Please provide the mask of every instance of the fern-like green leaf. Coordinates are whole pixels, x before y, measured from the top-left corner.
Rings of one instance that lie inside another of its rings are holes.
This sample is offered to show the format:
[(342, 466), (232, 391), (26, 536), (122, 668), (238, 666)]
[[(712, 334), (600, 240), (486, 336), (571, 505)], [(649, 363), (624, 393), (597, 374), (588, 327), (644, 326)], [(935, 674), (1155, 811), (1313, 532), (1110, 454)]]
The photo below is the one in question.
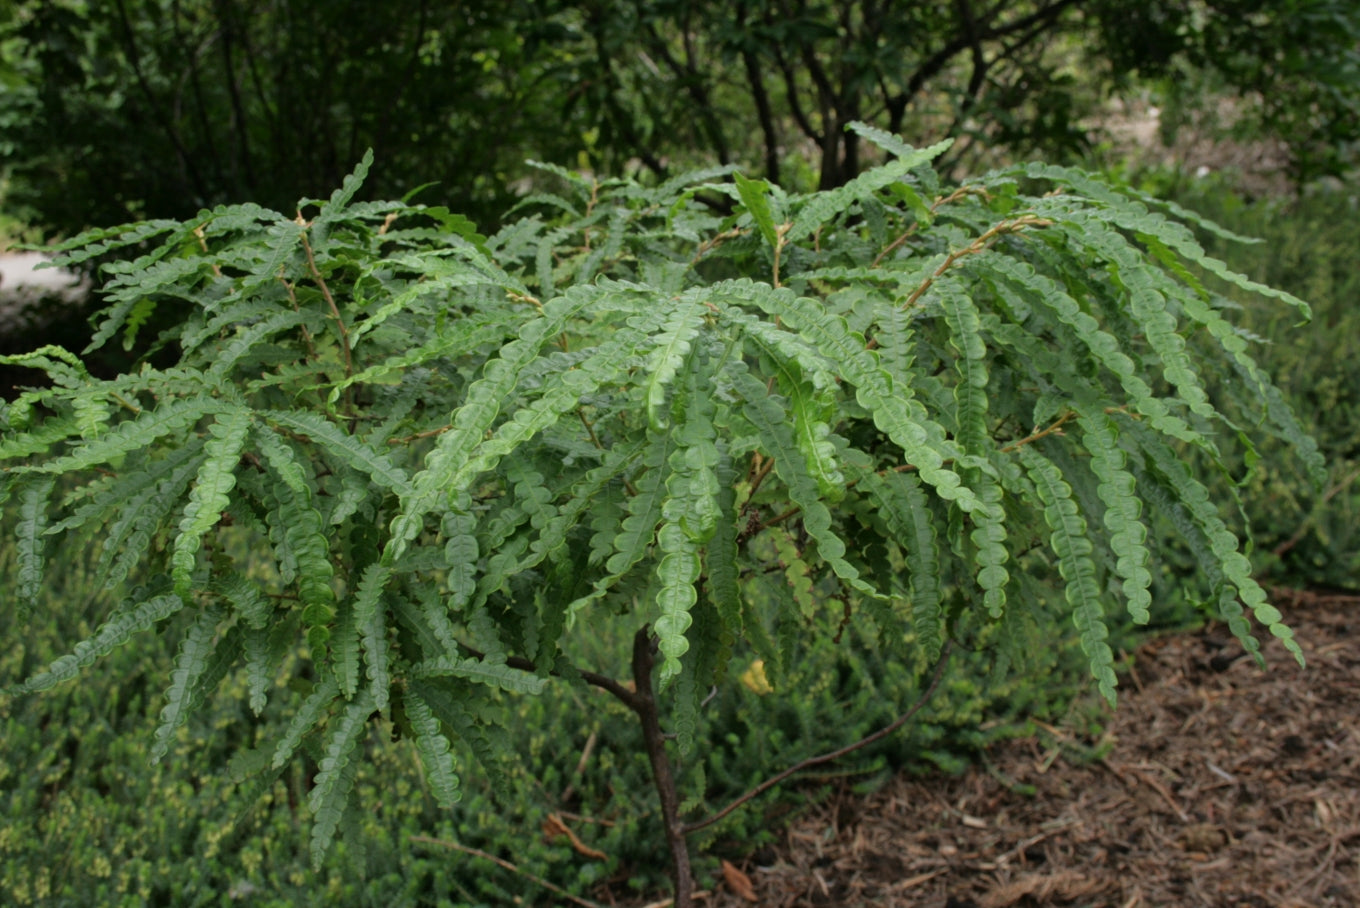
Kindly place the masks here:
[[(898, 182), (911, 171), (937, 157), (952, 145), (952, 138), (922, 149), (913, 149), (898, 141), (889, 150), (902, 155), (882, 166), (865, 171), (844, 185), (828, 191), (815, 194), (800, 208), (786, 237), (787, 242), (796, 242), (812, 234), (829, 220), (849, 210), (854, 203)], [(860, 124), (850, 126), (857, 132), (862, 128), (870, 131), (859, 133), (875, 141), (879, 138), (889, 138), (888, 134)]]
[(715, 468), (718, 484), (717, 504), (719, 513), (713, 536), (705, 547), (705, 590), (722, 627), (721, 636), (722, 650), (717, 659), (717, 672), (720, 681), (734, 644), (740, 636), (743, 627), (738, 563), (736, 497), (734, 486), (737, 471), (725, 444), (719, 444), (719, 461)]
[(818, 302), (783, 292), (755, 292), (749, 298), (772, 315), (781, 318), (817, 346), (822, 355), (839, 365), (846, 380), (855, 386), (856, 398), (872, 415), (875, 425), (902, 449), (907, 459), (940, 497), (955, 503), (966, 512), (984, 506), (971, 489), (963, 485), (957, 473), (944, 466), (945, 461), (956, 453), (945, 446), (943, 428), (930, 418), (923, 405), (901, 392), (905, 389), (883, 370), (874, 351), (868, 349), (862, 336), (850, 331), (844, 319), (828, 311)]
[(330, 197), (322, 206), (313, 223), (313, 227), (320, 227), (345, 217), (347, 207), (363, 184), (373, 163), (374, 157), (373, 148), (368, 148), (352, 173), (344, 178), (340, 187), (333, 192)]
[(276, 313), (262, 320), (241, 328), (213, 355), (213, 362), (208, 374), (212, 379), (225, 379), (237, 364), (250, 353), (253, 348), (276, 335), (306, 323), (310, 314), (285, 310)]
[(122, 582), (147, 555), (151, 540), (162, 531), (170, 515), (180, 504), (184, 491), (203, 463), (203, 440), (195, 439), (163, 459), (148, 466), (143, 473), (132, 478), (129, 486), (136, 491), (123, 498), (122, 508), (105, 533), (96, 573), (104, 584), (112, 586)]
[(909, 473), (891, 472), (881, 476), (872, 472), (860, 475), (858, 487), (866, 493), (903, 551), (908, 574), (912, 626), (929, 660), (937, 659), (944, 643), (943, 592), (940, 571), (938, 536), (929, 503), (918, 479)]
[[(75, 418), (45, 418), (40, 425), (34, 429), (7, 435), (0, 439), (0, 461), (28, 459), (37, 454), (47, 453), (60, 443), (80, 434), (81, 426)], [(8, 415), (14, 428), (21, 428), (16, 423), (17, 414), (11, 411)]]
[(1135, 409), (1149, 420), (1159, 431), (1205, 450), (1217, 459), (1217, 449), (1211, 441), (1169, 410), (1165, 402), (1154, 394), (1151, 388), (1139, 374), (1136, 364), (1121, 348), (1115, 337), (1103, 329), (1056, 281), (1035, 271), (1032, 266), (1001, 256), (975, 256), (974, 268), (985, 269), (1027, 293), (1029, 301), (1052, 312), (1060, 321), (1070, 327), (1098, 364), (1116, 376)]
[(50, 473), (63, 473), (79, 471), (111, 462), (131, 452), (149, 447), (166, 435), (185, 432), (207, 413), (220, 414), (226, 408), (216, 399), (205, 395), (184, 399), (168, 400), (153, 410), (144, 410), (137, 418), (121, 422), (108, 431), (66, 455), (52, 459), (28, 469)]
[(152, 594), (152, 588), (139, 587), (115, 609), (113, 613), (99, 629), (87, 639), (77, 644), (71, 654), (58, 658), (46, 669), (28, 679), (22, 686), (23, 691), (34, 692), (48, 689), (61, 682), (75, 677), (80, 672), (128, 641), (132, 634), (144, 631), (179, 611), (184, 605), (183, 599), (174, 595)]
[(206, 457), (199, 469), (175, 539), (171, 558), (172, 576), (177, 594), (188, 597), (203, 536), (220, 521), (222, 512), (228, 507), (230, 493), (236, 483), (235, 471), (238, 465), (251, 421), (251, 412), (242, 408), (234, 408), (218, 418), (208, 431), (212, 437), (204, 445)]
[(1237, 369), (1257, 392), (1263, 414), (1274, 427), (1279, 437), (1291, 444), (1302, 460), (1315, 487), (1321, 489), (1328, 481), (1327, 464), (1315, 441), (1301, 426), (1295, 413), (1281, 392), (1249, 354), (1247, 342), (1231, 324), (1209, 305), (1196, 297), (1187, 294), (1180, 301), (1187, 315), (1205, 327), (1231, 357)]
[[(646, 556), (654, 540), (662, 515), (667, 493), (666, 479), (669, 473), (669, 462), (676, 445), (672, 433), (651, 434), (642, 456), (643, 472), (634, 482), (636, 492), (626, 503), (627, 516), (618, 524), (611, 518), (601, 530), (600, 536), (609, 535), (608, 547), (612, 549), (605, 562), (606, 576), (596, 581), (592, 592), (572, 602), (568, 608), (568, 614), (573, 615), (606, 594)], [(591, 545), (602, 550), (606, 548), (604, 538), (598, 538)]]
[(340, 427), (317, 414), (299, 410), (293, 411), (268, 410), (258, 414), (267, 421), (309, 439), (324, 450), (338, 462), (363, 472), (383, 488), (401, 494), (408, 492), (410, 487), (406, 472), (393, 464), (390, 457), (347, 433)]
[[(662, 659), (658, 677), (658, 687), (665, 687), (680, 671), (680, 658), (690, 646), (685, 634), (692, 621), (690, 612), (697, 599), (696, 583), (701, 572), (700, 544), (677, 523), (667, 523), (658, 531), (657, 542), (661, 557), (656, 573), (658, 586), (655, 601), (660, 614), (654, 624)], [(673, 473), (667, 491), (672, 490), (678, 475)]]
[(171, 674), (170, 685), (166, 692), (166, 703), (160, 714), (160, 722), (156, 730), (150, 760), (155, 765), (168, 753), (175, 733), (186, 720), (197, 683), (208, 667), (215, 648), (217, 629), (224, 617), (223, 611), (211, 605), (202, 611), (190, 626), (181, 643)]
[[(446, 582), (450, 597), (449, 611), (460, 612), (470, 602), (477, 588), (477, 575), (480, 549), (476, 534), (477, 520), (456, 501), (443, 520), (446, 538), (445, 557), (448, 567)], [(451, 650), (453, 643), (451, 630), (446, 644)]]
[(655, 347), (648, 359), (646, 370), (649, 375), (644, 394), (649, 423), (653, 431), (660, 432), (669, 428), (668, 403), (669, 389), (689, 356), (694, 338), (698, 335), (706, 310), (698, 301), (684, 299), (672, 308), (660, 333), (653, 339)]
[(319, 868), (340, 824), (353, 784), (358, 761), (354, 752), (367, 728), (368, 718), (375, 708), (371, 697), (366, 690), (351, 700), (331, 722), (330, 735), (325, 745), (308, 803), (313, 815), (313, 825), (311, 837), (311, 855), (314, 868)]
[(347, 600), (343, 600), (336, 604), (333, 619), (326, 628), (325, 653), (339, 689), (346, 699), (351, 699), (357, 693), (360, 668), (360, 636), (353, 603)]
[(789, 402), (797, 444), (802, 453), (809, 472), (816, 481), (822, 497), (832, 503), (839, 502), (844, 495), (845, 480), (839, 465), (831, 428), (827, 421), (834, 411), (835, 378), (815, 351), (787, 332), (776, 329), (767, 323), (747, 317), (741, 322), (755, 348), (767, 356), (776, 367), (779, 387)]
[(55, 484), (55, 477), (42, 477), (23, 484), (19, 494), (19, 520), (16, 526), (17, 535), (15, 553), (17, 565), (14, 593), (20, 607), (20, 616), (27, 616), (36, 603), (43, 584), (49, 500)]
[(853, 132), (900, 159), (912, 162), (912, 168), (929, 163), (953, 146), (954, 139), (947, 139), (928, 147), (919, 149), (905, 142), (898, 136), (863, 122), (856, 121), (846, 124), (846, 130)]
[(318, 726), (330, 705), (341, 695), (334, 679), (326, 676), (313, 689), (293, 716), (275, 748), (274, 755), (271, 762), (271, 768), (278, 769), (283, 768), (292, 758), (305, 736)]
[[(254, 436), (269, 468), (281, 481), (272, 488), (278, 508), (273, 530), (280, 532), (288, 552), (296, 564), (298, 595), (303, 608), (303, 621), (316, 658), (321, 658), (328, 634), (324, 630), (334, 616), (334, 593), (330, 585), (334, 572), (330, 559), (329, 544), (324, 532), (325, 520), (313, 504), (311, 485), (289, 446), (272, 431), (259, 426)], [(351, 658), (356, 654), (348, 649), (344, 657)], [(352, 642), (351, 638), (345, 638), (346, 646)]]
[(406, 694), (403, 700), (404, 712), (416, 736), (416, 747), (421, 757), (436, 803), (443, 808), (450, 808), (461, 799), (460, 781), (457, 775), (449, 743), (428, 704), (412, 690)]
[(218, 572), (210, 586), (211, 591), (221, 596), (231, 604), (240, 618), (247, 626), (259, 630), (267, 630), (273, 615), (273, 606), (265, 596), (259, 585), (242, 574), (233, 572), (225, 574)]
[(277, 666), (274, 656), (270, 631), (265, 628), (256, 628), (245, 624), (242, 636), (242, 645), (245, 662), (247, 686), (250, 708), (255, 716), (260, 716), (267, 704), (268, 694), (275, 681)]
[(467, 483), (456, 481), (459, 475), (468, 476), (494, 465), (495, 458), (487, 456), (470, 466), (470, 455), (483, 440), (524, 370), (532, 364), (546, 340), (560, 335), (568, 323), (591, 305), (596, 294), (587, 289), (582, 292), (569, 292), (544, 305), (542, 316), (524, 325), (518, 339), (504, 346), (497, 357), (486, 364), (482, 377), (469, 388), (462, 406), (455, 412), (450, 429), (441, 435), (410, 491), (403, 493), (403, 510), (392, 522), (390, 540), (383, 554), (384, 562), (393, 563), (423, 528), (425, 517), (439, 499), (461, 491)]
[(369, 615), (355, 615), (365, 619), (360, 626), (364, 648), (366, 671), (371, 687), (375, 708), (380, 711), (387, 710), (389, 703), (389, 694), (391, 685), (389, 643), (387, 635), (385, 613), (382, 607), (374, 609)]
[(182, 228), (182, 224), (173, 220), (157, 219), (88, 230), (50, 246), (50, 251), (57, 253), (51, 263), (53, 267), (71, 268), (115, 250), (143, 243), (156, 236)]
[(1177, 332), (1177, 323), (1142, 256), (1117, 233), (1095, 218), (1079, 213), (1068, 215), (1067, 219), (1079, 228), (1077, 236), (1107, 261), (1112, 275), (1126, 290), (1130, 313), (1142, 329), (1149, 345), (1161, 361), (1166, 377), (1177, 389), (1181, 397), (1195, 414), (1208, 419), (1221, 418), (1219, 413), (1210, 403), (1186, 349), (1185, 339)]
[(778, 399), (767, 393), (763, 385), (735, 362), (728, 372), (736, 389), (745, 402), (742, 412), (757, 430), (775, 464), (774, 470), (786, 487), (790, 499), (801, 511), (804, 530), (817, 542), (817, 551), (840, 579), (863, 595), (880, 599), (882, 594), (865, 581), (854, 566), (845, 557), (845, 544), (833, 529), (830, 509), (820, 495), (815, 481), (806, 471), (803, 458), (798, 451), (787, 412)]
[[(1267, 594), (1253, 576), (1250, 563), (1241, 551), (1238, 539), (1227, 527), (1219, 516), (1206, 487), (1194, 477), (1186, 463), (1164, 444), (1148, 437), (1146, 429), (1135, 424), (1130, 426), (1130, 432), (1138, 439), (1141, 449), (1151, 465), (1175, 491), (1178, 501), (1187, 509), (1201, 529), (1227, 582), (1234, 586), (1241, 600), (1252, 612), (1257, 621), (1267, 628), (1295, 658), (1301, 666), (1305, 663), (1303, 653), (1278, 609), (1269, 603)], [(1231, 621), (1229, 626), (1247, 647), (1245, 629), (1241, 624), (1235, 627)]]
[(1009, 556), (1005, 543), (1007, 538), (1001, 486), (991, 477), (979, 471), (972, 478), (979, 498), (986, 507), (974, 509), (970, 516), (975, 525), (968, 537), (976, 548), (977, 582), (983, 593), (983, 603), (992, 618), (997, 619), (1002, 617), (1006, 600), (1005, 587), (1010, 578), (1005, 566)]
[(1095, 565), (1091, 558), (1093, 547), (1087, 535), (1087, 525), (1071, 495), (1071, 489), (1055, 465), (1029, 445), (1020, 449), (1021, 459), (1044, 507), (1044, 517), (1051, 531), (1050, 544), (1059, 561), (1059, 571), (1066, 582), (1065, 595), (1073, 610), (1073, 618), (1080, 633), (1081, 645), (1101, 693), (1113, 707), (1117, 682), (1113, 666), (1113, 654), (1107, 642), (1108, 632), (1104, 619)]
[(1137, 494), (1135, 477), (1127, 471), (1125, 454), (1117, 444), (1118, 433), (1113, 420), (1101, 411), (1084, 408), (1078, 422), (1083, 430), (1083, 443), (1091, 455), (1091, 468), (1098, 478), (1098, 493), (1105, 506), (1104, 523), (1110, 534), (1110, 546), (1116, 557), (1116, 573), (1122, 578), (1122, 587), (1131, 617), (1136, 623), (1146, 624), (1150, 618), (1152, 576), (1147, 566), (1150, 554), (1146, 546), (1147, 530), (1140, 518), (1142, 506)]
[(476, 659), (464, 659), (449, 657), (441, 657), (418, 663), (411, 668), (412, 677), (420, 678), (456, 677), (512, 692), (535, 695), (542, 693), (546, 680), (534, 674), (502, 664), (495, 664)]
[[(994, 447), (986, 420), (988, 407), (987, 388), (989, 379), (986, 358), (987, 348), (981, 332), (980, 316), (967, 288), (945, 274), (931, 285), (932, 297), (940, 306), (950, 331), (950, 341), (959, 355), (953, 360), (960, 379), (954, 389), (959, 442), (968, 453), (985, 458)], [(975, 509), (970, 515), (975, 525), (969, 537), (977, 549), (977, 581), (983, 592), (984, 604), (993, 618), (1001, 618), (1005, 600), (1005, 586), (1010, 577), (1004, 566), (1008, 558), (1001, 488), (986, 470), (974, 467), (965, 469), (964, 477), (976, 490), (985, 507)]]
[(443, 359), (454, 359), (491, 345), (499, 345), (514, 329), (510, 318), (503, 316), (495, 319), (478, 318), (462, 320), (442, 331), (432, 340), (384, 359), (332, 385), (328, 394), (328, 401), (333, 405), (349, 386), (381, 382), (390, 376), (404, 374), (413, 367)]

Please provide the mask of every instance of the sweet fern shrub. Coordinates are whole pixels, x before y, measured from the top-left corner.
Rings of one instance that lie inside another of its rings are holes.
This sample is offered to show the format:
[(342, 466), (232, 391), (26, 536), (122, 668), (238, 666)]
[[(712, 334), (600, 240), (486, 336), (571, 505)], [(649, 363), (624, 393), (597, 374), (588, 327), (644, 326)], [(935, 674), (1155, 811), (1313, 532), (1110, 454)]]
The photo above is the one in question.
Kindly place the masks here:
[[(1028, 646), (1031, 610), (1053, 590), (1076, 625), (1098, 689), (1113, 701), (1116, 681), (1106, 628), (1109, 607), (1147, 621), (1160, 565), (1150, 543), (1166, 524), (1196, 556), (1215, 606), (1247, 648), (1258, 654), (1247, 611), (1297, 657), (1299, 651), (1201, 480), (1270, 432), (1289, 441), (1316, 474), (1322, 462), (1214, 295), (1191, 276), (1189, 262), (1306, 315), (1303, 302), (1226, 271), (1177, 220), (1191, 215), (1064, 168), (1031, 164), (944, 187), (929, 163), (946, 145), (916, 150), (872, 128), (854, 127), (890, 159), (837, 190), (798, 196), (721, 169), (695, 173), (653, 187), (551, 171), (563, 189), (525, 199), (521, 217), (489, 238), (445, 208), (353, 201), (368, 160), (327, 200), (303, 200), (295, 217), (248, 204), (88, 233), (64, 245), (68, 266), (125, 249), (138, 257), (105, 265), (105, 310), (91, 348), (117, 341), (176, 363), (96, 381), (72, 352), (50, 346), (7, 361), (47, 371), (50, 386), (26, 391), (0, 410), (3, 487), (18, 512), (10, 602), (33, 603), (55, 546), (97, 546), (100, 582), (123, 593), (96, 631), (12, 690), (33, 693), (76, 677), (137, 633), (173, 628), (182, 634), (152, 746), (153, 761), (180, 743), (186, 720), (230, 678), (257, 711), (283, 697), (293, 718), (282, 733), (235, 762), (270, 780), (310, 753), (318, 768), (309, 795), (313, 859), (320, 860), (340, 826), (370, 734), (412, 738), (440, 803), (460, 797), (451, 739), (488, 758), (505, 751), (505, 694), (534, 694), (550, 682), (602, 687), (655, 726), (658, 695), (667, 698), (667, 744), (648, 748), (670, 838), (685, 838), (665, 751), (691, 749), (706, 694), (738, 652), (776, 668), (804, 634), (868, 616), (881, 649), (912, 665), (932, 662), (960, 627), (1002, 621), (1003, 638)], [(573, 640), (608, 624), (636, 632), (630, 685), (573, 657)], [(1223, 413), (1203, 391), (1201, 364), (1231, 362), (1254, 410)]]

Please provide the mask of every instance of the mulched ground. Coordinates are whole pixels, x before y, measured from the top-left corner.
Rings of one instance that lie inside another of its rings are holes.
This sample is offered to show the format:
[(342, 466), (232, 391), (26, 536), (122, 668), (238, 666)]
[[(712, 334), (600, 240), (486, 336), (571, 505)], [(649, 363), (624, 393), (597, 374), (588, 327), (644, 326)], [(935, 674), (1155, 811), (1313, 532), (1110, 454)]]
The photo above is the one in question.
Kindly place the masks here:
[(911, 906), (915, 908), (1008, 908), (1012, 906), (1249, 906), (1253, 908), (1360, 907), (1360, 597), (1277, 590), (1275, 594), (1306, 654), (1309, 669), (1301, 671), (1277, 645), (1265, 646), (1271, 671), (1261, 673), (1222, 626), (1150, 642), (1139, 651), (1133, 673), (1122, 681), (1120, 705), (1108, 730), (1114, 744), (1101, 760), (1059, 728), (1043, 739), (1010, 742), (989, 753), (989, 766), (958, 777), (896, 780), (869, 797), (833, 796), (787, 829), (781, 844), (736, 866), (738, 879), (703, 897), (704, 908), (751, 906), (738, 892), (744, 874), (761, 906)]

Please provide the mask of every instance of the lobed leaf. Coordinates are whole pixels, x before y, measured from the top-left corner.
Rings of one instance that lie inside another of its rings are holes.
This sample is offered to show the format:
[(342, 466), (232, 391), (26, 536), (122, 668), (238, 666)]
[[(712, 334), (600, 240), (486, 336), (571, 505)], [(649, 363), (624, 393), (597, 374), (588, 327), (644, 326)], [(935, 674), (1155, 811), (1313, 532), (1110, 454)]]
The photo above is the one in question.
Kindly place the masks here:
[(375, 708), (370, 694), (366, 690), (354, 698), (334, 718), (308, 801), (313, 817), (311, 841), (311, 855), (314, 868), (319, 868), (340, 824), (353, 784), (358, 765), (354, 752), (367, 727), (368, 719)]
[(884, 475), (865, 473), (860, 476), (858, 487), (868, 496), (903, 551), (908, 574), (912, 626), (929, 660), (937, 659), (944, 643), (943, 594), (937, 531), (929, 503), (918, 479), (910, 473), (890, 472)]
[(841, 580), (863, 595), (873, 598), (881, 598), (882, 594), (861, 578), (858, 570), (845, 559), (845, 544), (832, 528), (832, 514), (820, 495), (815, 481), (806, 471), (795, 443), (787, 412), (779, 401), (765, 391), (765, 386), (747, 372), (733, 368), (728, 372), (737, 391), (745, 401), (742, 412), (757, 430), (769, 456), (774, 458), (774, 470), (786, 487), (790, 501), (801, 511), (804, 530), (816, 541), (818, 554), (832, 569)]
[(29, 693), (48, 689), (63, 681), (73, 678), (80, 672), (128, 641), (132, 634), (144, 631), (179, 611), (185, 603), (178, 595), (151, 595), (149, 588), (139, 587), (123, 602), (94, 634), (77, 644), (71, 654), (58, 658), (43, 671), (29, 678), (20, 689)]
[(188, 398), (175, 398), (163, 402), (153, 410), (143, 410), (136, 418), (123, 421), (98, 437), (87, 442), (69, 454), (24, 469), (49, 473), (74, 472), (113, 462), (134, 451), (153, 447), (158, 440), (173, 433), (183, 433), (207, 414), (219, 415), (228, 410), (218, 399), (205, 395)]
[(436, 802), (440, 807), (450, 808), (461, 799), (460, 781), (456, 773), (449, 742), (429, 706), (416, 692), (410, 690), (403, 699), (403, 707), (406, 717), (415, 733), (416, 748), (420, 755)]
[(1108, 632), (1104, 619), (1095, 564), (1090, 558), (1093, 548), (1087, 536), (1087, 525), (1071, 495), (1071, 488), (1053, 463), (1036, 451), (1034, 444), (1020, 448), (1020, 458), (1044, 508), (1044, 518), (1051, 531), (1050, 544), (1059, 561), (1059, 571), (1066, 582), (1065, 597), (1073, 609), (1073, 617), (1080, 633), (1081, 645), (1101, 693), (1111, 705), (1115, 705), (1117, 681), (1113, 666), (1113, 654), (1107, 642)]
[(1140, 519), (1142, 504), (1138, 497), (1135, 478), (1125, 467), (1126, 457), (1118, 442), (1118, 432), (1114, 421), (1102, 411), (1084, 407), (1077, 421), (1083, 430), (1082, 442), (1091, 455), (1091, 468), (1098, 478), (1098, 495), (1105, 505), (1104, 524), (1109, 532), (1110, 547), (1116, 556), (1116, 572), (1122, 580), (1122, 588), (1131, 616), (1136, 623), (1145, 624), (1150, 620), (1152, 576), (1147, 566), (1151, 555), (1146, 547), (1147, 529)]
[(525, 671), (502, 664), (489, 663), (480, 659), (445, 657), (424, 660), (411, 668), (412, 677), (423, 679), (443, 677), (455, 677), (517, 693), (537, 695), (542, 692), (546, 679)]
[(170, 685), (166, 692), (166, 703), (160, 714), (160, 721), (155, 733), (150, 758), (151, 764), (156, 764), (168, 753), (175, 733), (187, 719), (198, 682), (209, 667), (209, 661), (215, 650), (217, 629), (225, 615), (216, 606), (208, 606), (196, 617), (183, 638), (170, 677)]
[(905, 457), (940, 497), (957, 504), (965, 513), (983, 505), (972, 489), (963, 485), (957, 473), (944, 466), (945, 460), (954, 456), (944, 441), (944, 431), (927, 413), (919, 402), (902, 394), (903, 386), (895, 383), (882, 368), (875, 352), (867, 348), (863, 337), (850, 331), (844, 319), (828, 311), (816, 301), (781, 292), (751, 294), (750, 300), (773, 315), (782, 319), (815, 345), (826, 358), (838, 364), (844, 378), (854, 386), (858, 401), (871, 415), (875, 425), (903, 450)]
[(410, 485), (405, 471), (393, 464), (390, 457), (348, 433), (342, 428), (318, 414), (300, 410), (285, 411), (267, 410), (258, 414), (266, 421), (309, 439), (337, 461), (365, 474), (383, 488), (400, 494), (409, 493)]
[[(402, 491), (402, 510), (392, 522), (390, 538), (383, 555), (384, 562), (393, 563), (423, 528), (425, 517), (435, 507), (437, 500), (462, 492), (471, 477), (494, 464), (497, 455), (489, 454), (473, 463), (471, 454), (481, 443), (524, 371), (535, 361), (542, 346), (549, 338), (558, 336), (568, 323), (589, 307), (596, 296), (590, 289), (579, 292), (569, 292), (544, 305), (542, 315), (523, 326), (519, 338), (502, 347), (498, 356), (485, 365), (482, 377), (470, 386), (463, 404), (455, 411), (449, 430), (441, 434), (411, 488)], [(559, 406), (565, 403), (559, 398), (553, 402)]]
[[(1129, 426), (1150, 466), (1168, 483), (1182, 507), (1187, 510), (1201, 530), (1227, 582), (1236, 588), (1237, 594), (1256, 619), (1271, 632), (1302, 666), (1304, 662), (1303, 653), (1278, 609), (1269, 603), (1267, 594), (1253, 576), (1249, 559), (1241, 552), (1238, 539), (1227, 527), (1219, 516), (1206, 487), (1194, 477), (1186, 463), (1167, 446), (1150, 437), (1143, 427), (1134, 424)], [(1248, 650), (1254, 652), (1257, 648), (1249, 645), (1245, 624), (1230, 622), (1230, 628)]]
[(16, 542), (15, 555), (17, 566), (14, 593), (19, 605), (20, 617), (26, 617), (36, 605), (43, 584), (49, 500), (55, 485), (55, 477), (42, 477), (22, 484), (19, 493), (19, 517), (16, 527)]
[(238, 465), (251, 421), (251, 412), (242, 408), (234, 408), (221, 415), (209, 429), (210, 439), (204, 443), (205, 458), (200, 466), (179, 526), (171, 558), (172, 577), (177, 594), (187, 597), (190, 591), (198, 553), (204, 535), (220, 522), (222, 513), (228, 506), (230, 492), (236, 484), (235, 471)]

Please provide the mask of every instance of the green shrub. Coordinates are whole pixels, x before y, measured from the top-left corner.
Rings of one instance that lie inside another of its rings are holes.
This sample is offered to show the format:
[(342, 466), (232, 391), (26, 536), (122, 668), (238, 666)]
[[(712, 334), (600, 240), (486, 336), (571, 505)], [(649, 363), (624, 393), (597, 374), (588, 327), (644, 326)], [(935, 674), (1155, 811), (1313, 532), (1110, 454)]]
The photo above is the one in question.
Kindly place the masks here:
[[(709, 826), (680, 801), (671, 755), (693, 755), (710, 688), (753, 654), (782, 686), (797, 683), (799, 653), (868, 635), (881, 660), (834, 659), (826, 687), (838, 700), (872, 685), (875, 663), (923, 677), (951, 648), (995, 648), (1002, 667), (1052, 638), (1054, 612), (1072, 616), (1095, 685), (1113, 703), (1116, 682), (1107, 608), (1121, 601), (1134, 623), (1150, 622), (1161, 568), (1149, 543), (1170, 526), (1198, 561), (1212, 602), (1246, 648), (1258, 654), (1249, 615), (1297, 656), (1300, 652), (1195, 471), (1226, 472), (1254, 450), (1236, 401), (1210, 402), (1202, 375), (1228, 364), (1250, 380), (1245, 408), (1321, 474), (1321, 459), (1213, 296), (1194, 280), (1185, 263), (1307, 311), (1303, 302), (1226, 271), (1149, 198), (1118, 192), (1080, 172), (1034, 164), (945, 189), (928, 164), (945, 146), (916, 150), (870, 127), (853, 127), (896, 157), (837, 190), (803, 196), (717, 170), (650, 187), (560, 173), (564, 191), (525, 200), (532, 214), (487, 238), (446, 209), (353, 201), (369, 160), (326, 201), (304, 201), (295, 219), (250, 204), (90, 233), (66, 244), (70, 265), (124, 247), (141, 257), (106, 267), (108, 309), (94, 339), (136, 345), (158, 308), (176, 315), (148, 344), (178, 362), (96, 381), (73, 353), (51, 346), (5, 361), (46, 370), (53, 386), (26, 392), (0, 410), (3, 489), (15, 500), (15, 596), (30, 606), (42, 592), (48, 545), (98, 542), (97, 585), (128, 588), (97, 630), (18, 688), (31, 694), (75, 677), (137, 633), (157, 627), (180, 640), (149, 755), (187, 757), (217, 695), (238, 703), (235, 768), (270, 792), (281, 782), (312, 810), (310, 856), (319, 869), (338, 833), (354, 855), (386, 828), (362, 811), (389, 788), (366, 789), (362, 758), (376, 733), (414, 743), (431, 797), (446, 809), (466, 795), (452, 742), (462, 742), (492, 774), (518, 742), (507, 726), (514, 695), (539, 694), (551, 679), (582, 695), (599, 687), (634, 715), (657, 789), (678, 906), (693, 898), (688, 839)], [(978, 721), (986, 696), (955, 700), (962, 723)], [(631, 653), (600, 654), (594, 642), (632, 636)], [(787, 741), (806, 731), (799, 711), (784, 731)]]
[[(302, 767), (260, 794), (254, 786), (221, 783), (216, 768), (231, 762), (233, 741), (267, 740), (281, 732), (288, 717), (274, 707), (257, 720), (241, 709), (244, 679), (236, 675), (167, 760), (153, 767), (148, 752), (161, 704), (161, 684), (175, 653), (169, 635), (113, 652), (99, 673), (36, 698), (0, 698), (0, 889), (17, 905), (218, 904), (285, 906), (310, 903), (322, 891), (333, 906), (537, 903), (552, 902), (543, 888), (485, 861), (410, 842), (411, 835), (445, 839), (510, 858), (525, 871), (576, 894), (590, 895), (604, 879), (630, 880), (645, 890), (662, 885), (664, 860), (644, 766), (630, 758), (638, 739), (626, 710), (568, 688), (516, 701), (508, 729), (516, 759), (492, 779), (464, 753), (464, 798), (447, 812), (434, 805), (410, 743), (370, 739), (370, 761), (355, 784), (365, 809), (362, 860), (343, 847), (314, 872), (299, 830), (305, 793)], [(735, 674), (722, 684), (700, 727), (705, 762), (684, 765), (685, 788), (715, 809), (782, 768), (882, 727), (919, 695), (918, 671), (880, 651), (870, 629), (857, 622), (848, 629), (853, 648), (814, 635), (801, 644), (778, 694), (759, 693)], [(998, 640), (957, 658), (949, 682), (913, 727), (822, 775), (797, 777), (804, 785), (847, 778), (872, 786), (890, 769), (963, 768), (974, 751), (999, 737), (1031, 730), (1029, 717), (1061, 721), (1086, 669), (1072, 630), (1044, 632), (1069, 639), (1064, 647), (1046, 647), (1032, 665), (997, 679)], [(70, 547), (54, 554), (35, 615), (23, 626), (14, 612), (0, 613), (0, 637), (21, 642), (0, 657), (0, 677), (22, 677), (60, 655), (62, 641), (87, 635), (100, 616), (94, 553)], [(748, 811), (734, 813), (699, 841), (715, 856), (698, 869), (713, 875), (718, 857), (736, 858), (772, 834), (768, 814), (782, 814), (801, 798), (800, 789), (779, 790)], [(600, 863), (534, 835), (550, 812), (561, 810), (590, 818), (572, 825), (587, 843), (608, 856)], [(14, 545), (0, 546), (0, 576), (15, 575)], [(601, 637), (591, 645), (601, 658), (627, 641)], [(576, 766), (592, 735), (596, 744), (578, 774)]]

